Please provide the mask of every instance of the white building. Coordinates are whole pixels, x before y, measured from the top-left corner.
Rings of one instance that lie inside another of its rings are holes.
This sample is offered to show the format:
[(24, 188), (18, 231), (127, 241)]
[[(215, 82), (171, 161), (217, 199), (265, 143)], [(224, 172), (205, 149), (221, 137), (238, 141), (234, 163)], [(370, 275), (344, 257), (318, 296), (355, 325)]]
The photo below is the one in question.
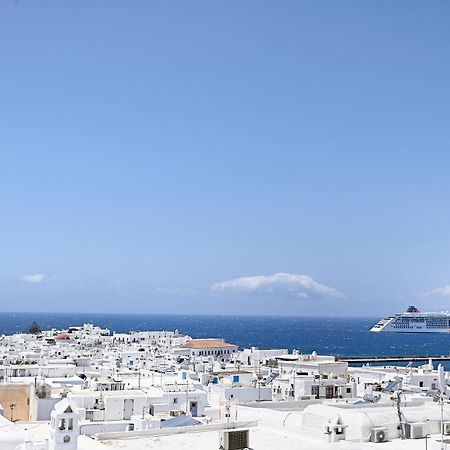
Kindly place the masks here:
[(238, 349), (237, 345), (227, 343), (222, 339), (192, 339), (174, 350), (175, 354), (188, 356), (202, 360), (203, 359), (216, 359), (224, 361), (232, 358)]

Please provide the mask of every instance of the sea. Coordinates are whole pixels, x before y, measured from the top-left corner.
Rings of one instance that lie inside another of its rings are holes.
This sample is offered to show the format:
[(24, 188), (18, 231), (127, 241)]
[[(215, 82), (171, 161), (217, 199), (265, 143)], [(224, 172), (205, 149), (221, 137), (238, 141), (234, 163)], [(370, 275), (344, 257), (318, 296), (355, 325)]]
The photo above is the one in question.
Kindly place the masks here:
[(317, 317), (235, 316), (134, 314), (43, 313), (0, 313), (0, 334), (11, 334), (26, 331), (34, 320), (43, 329), (60, 329), (90, 323), (118, 332), (157, 330), (179, 331), (195, 338), (204, 338), (211, 337), (222, 338), (243, 348), (251, 347), (296, 349), (305, 354), (314, 351), (320, 354), (340, 356), (377, 356), (450, 355), (450, 335), (445, 333), (408, 334), (404, 333), (373, 333), (368, 331), (380, 318)]

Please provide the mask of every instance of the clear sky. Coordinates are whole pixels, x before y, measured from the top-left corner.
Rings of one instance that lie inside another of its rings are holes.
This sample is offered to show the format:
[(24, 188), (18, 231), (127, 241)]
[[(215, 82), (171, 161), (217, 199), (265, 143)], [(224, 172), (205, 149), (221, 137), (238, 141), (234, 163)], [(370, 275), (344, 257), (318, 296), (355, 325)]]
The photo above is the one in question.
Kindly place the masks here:
[(425, 310), (448, 309), (450, 294), (450, 3), (446, 0), (299, 1), (173, 1), (123, 0), (59, 1), (3, 0), (0, 6), (0, 309), (4, 311), (69, 311), (191, 313), (380, 315), (401, 310), (413, 303)]

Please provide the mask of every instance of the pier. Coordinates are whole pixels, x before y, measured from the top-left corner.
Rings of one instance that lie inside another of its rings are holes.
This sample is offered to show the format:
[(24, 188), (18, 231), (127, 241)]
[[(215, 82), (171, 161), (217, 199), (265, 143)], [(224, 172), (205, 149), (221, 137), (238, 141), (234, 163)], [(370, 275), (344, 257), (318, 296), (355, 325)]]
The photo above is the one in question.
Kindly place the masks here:
[(450, 361), (450, 355), (422, 355), (406, 356), (401, 356), (336, 356), (336, 361), (342, 361), (350, 363), (363, 363), (386, 362), (427, 362), (430, 358), (434, 361)]

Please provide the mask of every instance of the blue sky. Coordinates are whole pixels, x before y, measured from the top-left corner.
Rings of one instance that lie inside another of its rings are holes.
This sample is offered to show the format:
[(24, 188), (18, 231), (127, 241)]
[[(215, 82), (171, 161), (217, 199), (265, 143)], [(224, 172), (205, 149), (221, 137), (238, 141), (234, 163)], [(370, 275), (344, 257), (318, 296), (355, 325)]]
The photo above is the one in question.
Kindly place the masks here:
[(195, 1), (10, 1), (0, 3), (0, 309), (11, 310), (270, 314), (313, 314), (378, 315), (404, 309), (410, 303), (426, 309), (447, 309), (450, 297), (450, 106), (449, 2), (389, 1)]

